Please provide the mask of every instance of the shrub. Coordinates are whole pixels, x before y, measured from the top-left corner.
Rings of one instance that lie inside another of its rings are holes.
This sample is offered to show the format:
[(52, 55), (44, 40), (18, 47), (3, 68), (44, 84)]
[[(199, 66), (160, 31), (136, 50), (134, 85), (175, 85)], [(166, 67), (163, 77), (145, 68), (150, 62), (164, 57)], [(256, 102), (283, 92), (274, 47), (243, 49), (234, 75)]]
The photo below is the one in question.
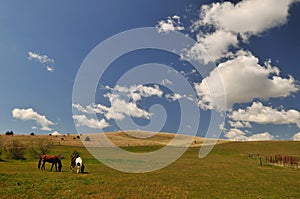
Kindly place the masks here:
[(35, 135), (33, 131), (32, 133), (29, 134), (32, 136), (34, 136)]
[(5, 146), (4, 150), (7, 152), (8, 156), (8, 158), (15, 159), (25, 159), (25, 153), (26, 147), (21, 143), (19, 142), (21, 141), (16, 140), (12, 140), (12, 142), (7, 146)]
[(35, 146), (32, 142), (30, 149), (29, 147), (29, 153), (30, 153), (32, 157), (36, 158), (40, 157), (40, 156), (45, 154), (49, 154), (52, 146), (52, 142), (48, 140), (42, 139), (40, 139), (37, 144), (36, 147), (33, 146)]
[(13, 135), (14, 134), (13, 131), (8, 131), (4, 134), (7, 135)]
[(85, 139), (85, 141), (91, 141), (90, 137), (88, 135)]

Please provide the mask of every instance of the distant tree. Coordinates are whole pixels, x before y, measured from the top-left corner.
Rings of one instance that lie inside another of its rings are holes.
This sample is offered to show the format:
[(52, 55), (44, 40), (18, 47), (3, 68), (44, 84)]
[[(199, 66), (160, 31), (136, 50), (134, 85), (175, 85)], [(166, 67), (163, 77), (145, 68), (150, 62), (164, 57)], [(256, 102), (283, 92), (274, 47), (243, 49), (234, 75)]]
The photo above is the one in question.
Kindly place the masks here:
[(32, 133), (29, 134), (32, 136), (34, 136), (35, 135), (33, 131)]
[(30, 153), (32, 157), (36, 158), (40, 157), (40, 156), (45, 154), (49, 154), (51, 150), (51, 148), (53, 145), (53, 144), (50, 140), (44, 139), (40, 139), (37, 144), (31, 143), (31, 147), (29, 149), (29, 153)]
[(13, 131), (8, 131), (4, 134), (7, 135), (13, 135), (14, 134)]
[(25, 153), (26, 147), (18, 140), (13, 139), (11, 143), (4, 147), (4, 149), (7, 153), (8, 154), (8, 158), (15, 159), (25, 159)]
[(85, 139), (85, 141), (91, 141), (90, 137), (88, 135)]

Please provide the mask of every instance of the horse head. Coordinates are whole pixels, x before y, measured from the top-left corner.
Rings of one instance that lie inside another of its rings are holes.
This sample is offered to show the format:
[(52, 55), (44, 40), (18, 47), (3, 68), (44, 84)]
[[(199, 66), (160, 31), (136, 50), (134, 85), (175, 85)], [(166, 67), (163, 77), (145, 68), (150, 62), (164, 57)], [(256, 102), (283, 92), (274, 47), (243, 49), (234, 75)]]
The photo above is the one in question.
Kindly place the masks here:
[(62, 166), (61, 160), (59, 158), (58, 160), (58, 171), (61, 172)]

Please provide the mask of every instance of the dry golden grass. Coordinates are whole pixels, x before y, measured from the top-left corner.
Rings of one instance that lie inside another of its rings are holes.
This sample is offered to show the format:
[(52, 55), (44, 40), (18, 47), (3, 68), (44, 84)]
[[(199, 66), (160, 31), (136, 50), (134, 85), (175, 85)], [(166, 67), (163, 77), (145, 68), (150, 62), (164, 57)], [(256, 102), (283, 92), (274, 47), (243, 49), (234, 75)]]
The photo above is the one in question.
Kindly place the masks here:
[(27, 135), (3, 135), (3, 133), (0, 137), (0, 139), (2, 143), (4, 146), (9, 143), (13, 140), (17, 140), (24, 144), (26, 146), (37, 145), (41, 140), (46, 141), (48, 141), (54, 145), (74, 146), (83, 146), (81, 140), (76, 137), (77, 136), (72, 135), (66, 136), (60, 135), (56, 136), (42, 135), (33, 135), (35, 136)]
[[(178, 142), (172, 145), (180, 146), (182, 140), (182, 146), (186, 146), (186, 140), (192, 140), (190, 147), (200, 147), (203, 143), (204, 139), (200, 137), (194, 137), (183, 135), (179, 135), (168, 133), (163, 133), (161, 132), (157, 133), (141, 131), (128, 131), (124, 132), (109, 132), (104, 134), (82, 135), (81, 139), (76, 135), (59, 135), (55, 136), (43, 135), (33, 135), (35, 136), (27, 135), (0, 135), (0, 139), (3, 146), (4, 145), (9, 144), (13, 140), (17, 140), (27, 146), (36, 145), (41, 141), (49, 141), (52, 145), (73, 146), (83, 146), (83, 142), (87, 136), (92, 139), (104, 140), (104, 137), (108, 138), (114, 145), (122, 147), (131, 146), (164, 146), (168, 144), (172, 144), (172, 140), (177, 136)], [(217, 144), (223, 143), (229, 141), (223, 140), (218, 140)]]
[[(107, 137), (114, 145), (123, 147), (124, 146), (164, 146), (169, 144), (179, 146), (186, 146), (186, 142), (192, 140), (190, 147), (197, 147), (201, 146), (204, 140), (203, 138), (184, 135), (179, 135), (168, 133), (159, 132), (159, 133), (150, 132), (142, 131), (127, 131), (125, 132), (109, 132), (101, 135), (97, 134), (91, 135), (83, 135), (83, 139), (84, 141), (87, 136), (93, 139), (93, 138), (98, 140), (98, 141), (105, 138), (103, 136)], [(223, 140), (219, 140), (218, 139), (217, 144), (223, 143), (229, 141)], [(175, 143), (171, 143), (174, 139), (176, 135), (177, 142)]]

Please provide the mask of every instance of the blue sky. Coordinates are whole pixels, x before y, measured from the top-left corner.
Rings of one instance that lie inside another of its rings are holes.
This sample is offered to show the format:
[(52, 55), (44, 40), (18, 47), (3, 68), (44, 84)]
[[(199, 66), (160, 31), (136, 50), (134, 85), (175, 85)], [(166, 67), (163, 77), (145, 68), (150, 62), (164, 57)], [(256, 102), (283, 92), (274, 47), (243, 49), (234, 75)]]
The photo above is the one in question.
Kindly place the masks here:
[[(0, 133), (12, 130), (16, 133), (28, 134), (32, 132), (47, 134), (57, 130), (61, 134), (76, 133), (74, 119), (78, 126), (95, 129), (100, 128), (104, 131), (113, 131), (121, 129), (116, 125), (129, 117), (139, 125), (148, 125), (151, 112), (149, 108), (158, 102), (164, 106), (168, 116), (165, 124), (161, 130), (177, 133), (180, 120), (179, 99), (192, 100), (182, 91), (176, 95), (167, 89), (166, 85), (176, 85), (176, 82), (168, 82), (169, 78), (164, 78), (160, 85), (153, 84), (137, 85), (117, 85), (116, 83), (122, 75), (138, 65), (150, 63), (160, 63), (172, 67), (188, 80), (197, 96), (196, 109), (201, 112), (198, 135), (205, 136), (212, 111), (227, 111), (222, 129), (222, 138), (241, 140), (272, 139), (300, 139), (300, 122), (299, 87), (300, 75), (299, 64), (300, 42), (299, 38), (300, 2), (289, 0), (285, 0), (275, 5), (273, 1), (261, 3), (256, 0), (244, 0), (237, 4), (233, 1), (191, 1), (179, 0), (165, 1), (153, 0), (148, 2), (136, 1), (43, 1), (1, 1), (0, 6), (0, 79)], [(150, 49), (131, 52), (114, 61), (99, 82), (94, 105), (72, 103), (73, 87), (77, 73), (89, 53), (100, 43), (120, 32), (143, 27), (155, 27), (160, 34), (171, 34), (174, 30), (185, 34), (197, 41), (194, 45), (187, 49), (181, 58), (171, 53)], [(192, 61), (213, 66), (204, 78), (193, 70), (193, 66), (187, 61)], [(220, 101), (218, 81), (217, 69), (222, 77), (227, 98), (226, 107)], [(91, 111), (97, 114), (97, 122), (88, 117)], [(145, 79), (150, 73), (139, 73), (139, 78)], [(210, 93), (205, 89), (204, 82), (211, 86)], [(121, 100), (124, 96), (131, 99), (125, 102)], [(132, 107), (129, 115), (124, 108)], [(71, 103), (77, 112), (73, 115)]]

